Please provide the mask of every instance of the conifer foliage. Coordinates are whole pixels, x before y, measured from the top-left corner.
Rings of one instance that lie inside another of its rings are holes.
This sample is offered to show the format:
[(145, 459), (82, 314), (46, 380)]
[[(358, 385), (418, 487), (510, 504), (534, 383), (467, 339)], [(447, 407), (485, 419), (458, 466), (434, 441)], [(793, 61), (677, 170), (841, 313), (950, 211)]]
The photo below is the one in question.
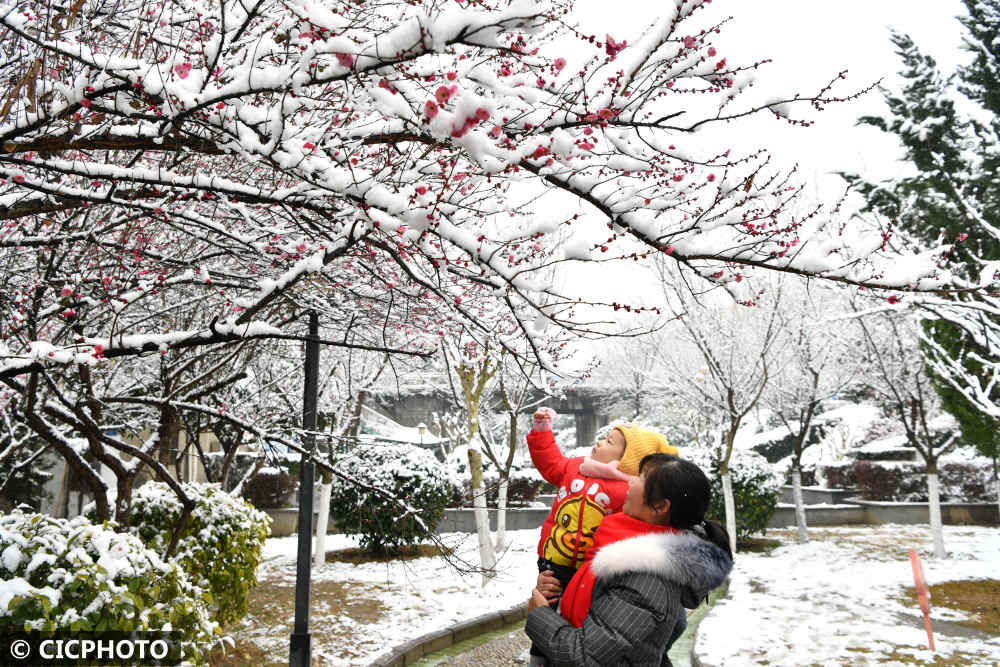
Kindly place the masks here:
[[(885, 91), (889, 117), (862, 117), (860, 121), (896, 135), (903, 147), (903, 159), (910, 164), (912, 174), (882, 183), (868, 183), (856, 176), (849, 177), (866, 197), (870, 208), (900, 221), (902, 228), (925, 243), (952, 242), (956, 245), (946, 258), (949, 269), (971, 281), (995, 281), (1000, 270), (1000, 96), (1000, 3), (996, 0), (963, 0), (968, 15), (959, 18), (965, 29), (964, 44), (972, 59), (955, 73), (946, 76), (909, 36), (897, 32), (890, 36), (902, 61), (902, 91)], [(959, 419), (965, 440), (980, 447), (984, 454), (996, 456), (1000, 442), (1000, 295), (994, 290), (955, 295), (946, 299), (920, 299), (916, 305), (925, 309), (923, 346), (945, 408)]]

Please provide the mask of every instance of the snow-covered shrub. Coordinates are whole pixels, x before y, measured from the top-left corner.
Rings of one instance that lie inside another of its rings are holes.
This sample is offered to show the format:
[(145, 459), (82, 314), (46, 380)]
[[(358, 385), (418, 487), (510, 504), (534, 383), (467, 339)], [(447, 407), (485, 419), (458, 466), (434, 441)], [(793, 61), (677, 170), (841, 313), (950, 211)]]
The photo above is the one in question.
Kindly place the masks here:
[[(195, 584), (210, 593), (209, 601), (216, 621), (222, 625), (238, 620), (246, 614), (250, 593), (257, 583), (257, 568), (261, 560), (262, 547), (269, 532), (270, 518), (243, 500), (227, 494), (216, 484), (183, 484), (185, 491), (196, 503), (182, 533), (176, 558)], [(161, 553), (165, 552), (181, 514), (182, 506), (175, 493), (164, 483), (148, 482), (134, 492), (130, 530), (151, 548)]]
[[(904, 463), (861, 461), (853, 464), (860, 496), (867, 500), (893, 502), (927, 502), (928, 496), (925, 465), (921, 463)], [(980, 462), (968, 461), (948, 461), (938, 465), (940, 497), (942, 502), (983, 502), (994, 501), (991, 465), (984, 460)]]
[[(356, 483), (335, 478), (331, 489), (330, 515), (339, 530), (347, 534), (359, 535), (362, 547), (378, 552), (416, 544), (433, 533), (443, 514), (453, 487), (444, 466), (427, 450), (404, 444), (360, 444), (349, 452), (338, 456), (334, 462), (337, 469)], [(390, 497), (374, 492), (370, 488), (377, 489)]]
[(297, 479), (287, 472), (274, 467), (266, 467), (261, 469), (252, 477), (244, 482), (240, 495), (258, 509), (270, 509), (286, 507), (296, 488)]
[[(742, 541), (754, 534), (765, 534), (769, 519), (773, 516), (781, 496), (782, 475), (776, 472), (763, 456), (751, 450), (734, 449), (729, 463), (730, 477), (734, 496), (737, 540)], [(712, 453), (705, 449), (690, 448), (681, 453), (683, 457), (692, 460), (701, 467), (711, 481), (712, 497), (707, 517), (725, 522), (724, 500), (721, 476), (719, 472), (718, 461)]]
[(152, 631), (169, 630), (181, 635), (184, 658), (200, 663), (203, 650), (217, 632), (217, 626), (211, 619), (197, 589), (175, 561), (166, 561), (132, 534), (115, 532), (107, 527), (93, 524), (82, 516), (69, 520), (15, 511), (0, 517), (0, 631)]
[[(533, 502), (547, 484), (534, 467), (528, 457), (515, 457), (511, 466), (507, 496), (508, 505), (515, 505)], [(449, 478), (453, 488), (449, 505), (457, 507), (472, 505), (471, 477), (469, 471), (467, 447), (462, 445), (449, 454), (445, 462)], [(499, 474), (496, 468), (488, 458), (483, 457), (483, 479), (487, 492), (487, 503), (491, 506), (496, 506), (498, 498)]]

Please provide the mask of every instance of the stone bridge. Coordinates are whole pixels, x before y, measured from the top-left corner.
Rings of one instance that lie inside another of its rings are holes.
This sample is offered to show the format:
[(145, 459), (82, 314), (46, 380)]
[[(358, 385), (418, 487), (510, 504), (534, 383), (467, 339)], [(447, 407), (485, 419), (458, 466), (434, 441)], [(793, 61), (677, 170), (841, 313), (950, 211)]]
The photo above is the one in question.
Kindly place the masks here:
[[(576, 446), (589, 447), (594, 443), (597, 429), (610, 421), (608, 407), (610, 403), (605, 390), (586, 387), (574, 387), (567, 390), (559, 396), (553, 396), (537, 390), (526, 403), (531, 406), (548, 405), (561, 415), (574, 415), (576, 432)], [(371, 405), (384, 414), (402, 425), (414, 427), (421, 423), (429, 425), (434, 423), (434, 413), (443, 414), (455, 409), (455, 402), (449, 393), (441, 390), (399, 393), (393, 392), (381, 392), (372, 394), (369, 399)], [(494, 411), (502, 411), (502, 404), (498, 396), (488, 404), (487, 409)]]

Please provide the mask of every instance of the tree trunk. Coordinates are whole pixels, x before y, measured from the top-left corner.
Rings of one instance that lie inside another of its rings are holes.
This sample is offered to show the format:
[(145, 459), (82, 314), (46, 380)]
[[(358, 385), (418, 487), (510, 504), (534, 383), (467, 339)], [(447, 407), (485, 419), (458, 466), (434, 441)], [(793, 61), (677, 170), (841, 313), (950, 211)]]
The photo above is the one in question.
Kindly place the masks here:
[(726, 526), (729, 533), (730, 547), (733, 554), (737, 554), (736, 541), (737, 532), (736, 527), (735, 505), (730, 475), (727, 464), (726, 469), (722, 474), (722, 479), (725, 508), (725, 516)]
[(505, 523), (506, 525), (506, 514), (509, 479), (506, 474), (501, 474), (498, 491), (497, 512), (497, 528), (494, 553), (498, 553), (505, 549), (507, 545)]
[(939, 490), (939, 483), (936, 466), (929, 465), (927, 475), (929, 519), (933, 538), (935, 556), (939, 558), (946, 558), (947, 555), (944, 547)]
[(733, 449), (736, 433), (739, 427), (739, 420), (733, 420), (723, 438), (725, 450), (721, 457), (719, 466), (723, 487), (726, 527), (729, 534), (731, 551), (734, 556), (737, 552), (736, 546), (737, 538), (737, 527), (735, 509), (735, 504), (729, 468), (729, 463)]
[(472, 482), (472, 490), (474, 514), (480, 553), (480, 561), (483, 572), (483, 586), (495, 575), (495, 555), (490, 536), (488, 513), (486, 501), (486, 490), (483, 483), (482, 455), (474, 443), (474, 433), (468, 444), (468, 457)]
[(996, 497), (997, 502), (998, 506), (998, 512), (1000, 512), (1000, 471), (998, 471), (998, 460), (997, 456), (993, 456), (994, 474), (994, 478)]
[(316, 526), (314, 561), (314, 566), (319, 567), (325, 563), (325, 544), (327, 533), (329, 529), (329, 519), (330, 499), (332, 487), (332, 474), (324, 470), (321, 478), (319, 500), (318, 515)]
[(60, 487), (55, 502), (54, 507), (53, 516), (57, 518), (67, 518), (68, 510), (69, 481), (70, 471), (70, 467), (69, 463), (64, 461), (64, 467)]
[(795, 514), (798, 533), (798, 539), (801, 544), (809, 541), (807, 529), (806, 516), (802, 494), (801, 475), (801, 466), (797, 463), (792, 471), (793, 493), (795, 508)]

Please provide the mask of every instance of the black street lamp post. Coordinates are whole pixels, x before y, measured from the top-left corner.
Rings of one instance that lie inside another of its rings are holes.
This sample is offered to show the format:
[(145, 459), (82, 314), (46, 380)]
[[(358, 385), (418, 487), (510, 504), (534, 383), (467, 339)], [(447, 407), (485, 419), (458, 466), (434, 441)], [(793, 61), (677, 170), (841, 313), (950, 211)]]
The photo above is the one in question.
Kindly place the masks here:
[(315, 434), (317, 415), (317, 397), (319, 360), (318, 315), (313, 310), (309, 315), (309, 334), (306, 344), (305, 375), (303, 411), (303, 424), (304, 436), (300, 470), (298, 528), (298, 543), (296, 575), (294, 624), (290, 642), (290, 667), (308, 667), (311, 663), (311, 634), (309, 630), (309, 620), (311, 565), (311, 544), (313, 528), (313, 507), (314, 465), (312, 458), (315, 447)]

